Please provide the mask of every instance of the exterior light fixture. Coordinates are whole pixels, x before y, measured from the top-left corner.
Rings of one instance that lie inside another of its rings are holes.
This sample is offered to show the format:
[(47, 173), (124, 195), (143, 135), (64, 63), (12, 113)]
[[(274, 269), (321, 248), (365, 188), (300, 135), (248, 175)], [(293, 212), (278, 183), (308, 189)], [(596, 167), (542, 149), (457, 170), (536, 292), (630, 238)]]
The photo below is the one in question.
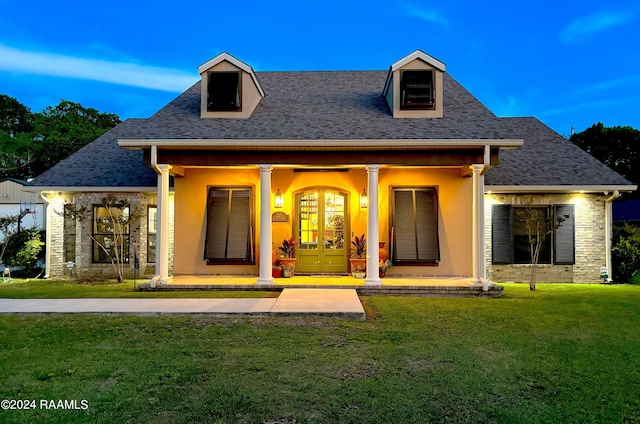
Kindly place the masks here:
[(277, 192), (275, 195), (275, 208), (282, 208), (284, 203), (283, 197), (278, 188)]
[(368, 197), (366, 193), (366, 188), (365, 188), (360, 196), (360, 206), (363, 210), (364, 209), (368, 207)]

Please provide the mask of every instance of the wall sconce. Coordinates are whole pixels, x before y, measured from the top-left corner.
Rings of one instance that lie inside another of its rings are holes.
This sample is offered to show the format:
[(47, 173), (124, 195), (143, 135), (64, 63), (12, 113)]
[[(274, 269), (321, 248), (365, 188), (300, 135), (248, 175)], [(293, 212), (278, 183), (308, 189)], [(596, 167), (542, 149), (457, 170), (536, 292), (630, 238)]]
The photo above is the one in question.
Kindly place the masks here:
[(275, 195), (275, 208), (282, 208), (284, 203), (283, 197), (278, 188), (277, 192)]
[(360, 207), (363, 209), (368, 207), (368, 197), (366, 193), (366, 188), (365, 188), (360, 196)]

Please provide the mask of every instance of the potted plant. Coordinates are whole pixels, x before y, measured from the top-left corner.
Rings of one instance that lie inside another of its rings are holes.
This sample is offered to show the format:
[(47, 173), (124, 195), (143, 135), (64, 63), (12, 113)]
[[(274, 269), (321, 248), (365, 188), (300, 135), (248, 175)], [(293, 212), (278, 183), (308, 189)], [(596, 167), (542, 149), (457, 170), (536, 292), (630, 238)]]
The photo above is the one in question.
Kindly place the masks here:
[(365, 236), (363, 233), (361, 237), (355, 237), (351, 242), (352, 247), (351, 254), (350, 262), (352, 275), (357, 278), (364, 278), (366, 273), (366, 241)]
[(389, 259), (385, 259), (387, 260), (380, 260), (379, 265), (379, 277), (381, 278), (385, 277), (386, 273), (387, 270), (391, 267), (391, 263)]
[(282, 245), (277, 248), (281, 251), (282, 256), (279, 260), (279, 263), (282, 268), (282, 277), (287, 278), (293, 276), (295, 271), (296, 262), (295, 253), (295, 249), (296, 241), (292, 238), (283, 240)]

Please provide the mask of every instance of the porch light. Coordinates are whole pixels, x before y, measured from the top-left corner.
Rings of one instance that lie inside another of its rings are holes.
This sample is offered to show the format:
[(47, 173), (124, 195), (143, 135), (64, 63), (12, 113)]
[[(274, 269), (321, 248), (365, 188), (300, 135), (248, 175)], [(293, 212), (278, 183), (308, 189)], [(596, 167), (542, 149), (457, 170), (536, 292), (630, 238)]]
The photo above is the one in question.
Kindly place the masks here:
[(284, 202), (283, 197), (278, 188), (277, 191), (277, 193), (275, 195), (275, 208), (282, 208)]
[(368, 207), (368, 197), (366, 193), (366, 188), (365, 188), (360, 196), (360, 207), (363, 209)]

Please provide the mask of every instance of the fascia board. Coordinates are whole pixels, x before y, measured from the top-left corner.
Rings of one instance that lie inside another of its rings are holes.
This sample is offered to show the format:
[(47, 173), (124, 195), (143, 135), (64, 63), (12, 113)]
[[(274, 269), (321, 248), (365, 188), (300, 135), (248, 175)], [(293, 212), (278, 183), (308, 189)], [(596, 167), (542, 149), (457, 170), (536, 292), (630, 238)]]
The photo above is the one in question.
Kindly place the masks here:
[(408, 55), (391, 65), (391, 71), (395, 71), (401, 68), (415, 59), (419, 59), (439, 70), (445, 72), (446, 68), (445, 64), (420, 50), (417, 50), (412, 53)]
[(537, 185), (525, 186), (515, 185), (511, 186), (505, 185), (487, 185), (485, 187), (485, 193), (510, 193), (514, 194), (525, 193), (597, 193), (599, 192), (608, 193), (616, 191), (622, 191), (629, 192), (637, 190), (637, 185)]
[(315, 140), (244, 139), (210, 139), (206, 140), (200, 139), (118, 139), (119, 147), (135, 150), (153, 146), (178, 149), (183, 148), (262, 148), (266, 149), (273, 148), (303, 149), (312, 148), (327, 148), (334, 149), (338, 148), (400, 150), (407, 148), (449, 148), (482, 147), (487, 146), (509, 148), (521, 147), (525, 141), (518, 139), (388, 139), (355, 139), (351, 140), (337, 139)]

